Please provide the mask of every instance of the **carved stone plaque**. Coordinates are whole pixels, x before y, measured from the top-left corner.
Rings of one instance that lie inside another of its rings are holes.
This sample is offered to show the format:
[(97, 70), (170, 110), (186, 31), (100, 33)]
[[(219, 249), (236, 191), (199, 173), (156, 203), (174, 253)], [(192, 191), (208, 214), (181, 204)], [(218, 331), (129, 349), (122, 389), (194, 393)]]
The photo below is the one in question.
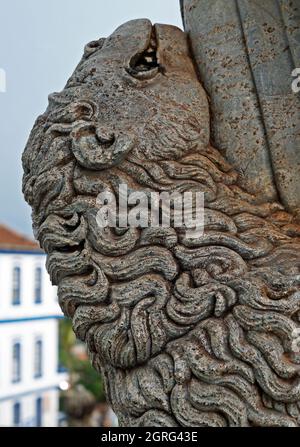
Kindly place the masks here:
[[(152, 24), (147, 20), (134, 20), (121, 26), (108, 38), (92, 42), (86, 46), (84, 55), (62, 92), (50, 95), (48, 109), (36, 121), (23, 156), (24, 175), (23, 188), (26, 200), (31, 206), (35, 234), (47, 255), (47, 266), (52, 282), (58, 286), (59, 301), (64, 313), (72, 319), (75, 334), (87, 344), (93, 366), (104, 376), (107, 397), (123, 426), (215, 426), (299, 426), (300, 360), (298, 343), (300, 336), (300, 228), (295, 218), (279, 202), (262, 200), (243, 187), (239, 173), (211, 143), (209, 99), (197, 76), (185, 33), (173, 26)], [(130, 193), (173, 192), (200, 192), (204, 194), (204, 232), (200, 237), (188, 238), (185, 227), (130, 227), (100, 227), (97, 217), (99, 209), (98, 194), (107, 190), (118, 199), (119, 186), (126, 184)]]

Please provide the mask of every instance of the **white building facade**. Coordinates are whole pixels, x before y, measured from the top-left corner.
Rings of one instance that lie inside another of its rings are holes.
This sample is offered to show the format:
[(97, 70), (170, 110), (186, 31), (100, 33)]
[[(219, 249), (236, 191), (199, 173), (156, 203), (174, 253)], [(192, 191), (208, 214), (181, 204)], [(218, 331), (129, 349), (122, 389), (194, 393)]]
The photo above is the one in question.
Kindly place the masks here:
[(59, 344), (58, 329), (58, 321), (62, 316), (57, 300), (56, 288), (51, 285), (45, 266), (45, 254), (33, 243), (12, 232), (8, 238), (9, 229), (0, 226), (0, 426), (58, 426), (59, 387), (62, 382), (66, 380), (66, 374), (59, 372), (58, 357)]

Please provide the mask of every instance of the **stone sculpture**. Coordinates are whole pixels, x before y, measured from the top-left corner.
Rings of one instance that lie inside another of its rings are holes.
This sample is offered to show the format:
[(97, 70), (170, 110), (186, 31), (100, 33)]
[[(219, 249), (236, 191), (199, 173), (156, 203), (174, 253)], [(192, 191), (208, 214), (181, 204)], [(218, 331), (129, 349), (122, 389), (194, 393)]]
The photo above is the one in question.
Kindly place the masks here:
[[(121, 26), (108, 38), (87, 44), (82, 59), (62, 92), (50, 95), (48, 109), (36, 121), (23, 156), (24, 175), (23, 188), (26, 200), (31, 205), (34, 231), (48, 257), (47, 267), (53, 283), (58, 285), (59, 300), (64, 313), (72, 319), (75, 332), (87, 345), (93, 365), (104, 376), (107, 397), (118, 417), (121, 426), (155, 426), (160, 427), (191, 426), (300, 426), (300, 357), (297, 351), (300, 323), (300, 227), (293, 214), (276, 201), (265, 201), (241, 187), (239, 174), (217, 149), (211, 145), (209, 99), (198, 78), (189, 51), (186, 34), (173, 26), (154, 25), (143, 19), (129, 22)], [(184, 228), (101, 228), (97, 223), (97, 194), (107, 189), (116, 195), (119, 184), (127, 184), (130, 191), (202, 191), (205, 197), (205, 231), (203, 237), (188, 239)]]

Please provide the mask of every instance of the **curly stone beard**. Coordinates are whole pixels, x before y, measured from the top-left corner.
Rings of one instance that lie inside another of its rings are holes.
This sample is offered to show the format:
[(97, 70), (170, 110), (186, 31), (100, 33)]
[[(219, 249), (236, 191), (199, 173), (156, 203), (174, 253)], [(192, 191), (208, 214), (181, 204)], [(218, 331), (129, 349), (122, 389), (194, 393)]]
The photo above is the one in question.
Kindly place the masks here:
[[(58, 285), (59, 300), (64, 313), (72, 319), (76, 335), (86, 343), (94, 366), (104, 377), (108, 398), (118, 416), (121, 425), (138, 426), (300, 426), (299, 406), (300, 398), (300, 358), (294, 348), (294, 335), (299, 328), (300, 228), (291, 215), (285, 212), (279, 204), (262, 203), (239, 187), (237, 174), (216, 149), (204, 144), (201, 128), (192, 110), (186, 110), (174, 125), (170, 116), (145, 124), (144, 135), (148, 141), (135, 145), (118, 164), (99, 170), (99, 160), (88, 159), (90, 144), (96, 151), (94, 134), (73, 132), (74, 128), (78, 129), (78, 113), (89, 113), (70, 101), (64, 107), (76, 115), (68, 124), (57, 122), (48, 113), (39, 119), (32, 134), (24, 160), (25, 169), (24, 190), (26, 198), (33, 208), (33, 219), (36, 235), (47, 254), (47, 267), (53, 283)], [(205, 193), (205, 234), (199, 239), (187, 239), (184, 228), (152, 228), (102, 229), (96, 224), (97, 194), (107, 189), (116, 194), (119, 185), (126, 183), (131, 191), (166, 191), (171, 192), (200, 191)], [(98, 149), (103, 153), (103, 140)]]

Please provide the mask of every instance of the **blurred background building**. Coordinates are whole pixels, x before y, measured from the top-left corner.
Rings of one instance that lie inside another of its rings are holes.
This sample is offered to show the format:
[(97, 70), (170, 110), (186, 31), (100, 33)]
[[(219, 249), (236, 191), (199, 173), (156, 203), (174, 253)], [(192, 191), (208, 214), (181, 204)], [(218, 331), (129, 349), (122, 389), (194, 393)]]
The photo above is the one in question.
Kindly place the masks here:
[(45, 254), (41, 251), (36, 243), (18, 234), (5, 226), (0, 225), (0, 376), (0, 426), (58, 426), (59, 387), (67, 388), (66, 373), (59, 371), (59, 346), (58, 319), (63, 318), (57, 301), (56, 288), (52, 286), (45, 268)]
[(0, 426), (30, 427), (35, 426), (53, 427), (58, 426), (117, 426), (117, 419), (105, 400), (103, 383), (98, 373), (92, 368), (84, 344), (76, 339), (72, 329), (71, 321), (63, 317), (57, 298), (57, 289), (51, 285), (45, 266), (46, 255), (39, 247), (37, 243), (5, 226), (0, 224)]

